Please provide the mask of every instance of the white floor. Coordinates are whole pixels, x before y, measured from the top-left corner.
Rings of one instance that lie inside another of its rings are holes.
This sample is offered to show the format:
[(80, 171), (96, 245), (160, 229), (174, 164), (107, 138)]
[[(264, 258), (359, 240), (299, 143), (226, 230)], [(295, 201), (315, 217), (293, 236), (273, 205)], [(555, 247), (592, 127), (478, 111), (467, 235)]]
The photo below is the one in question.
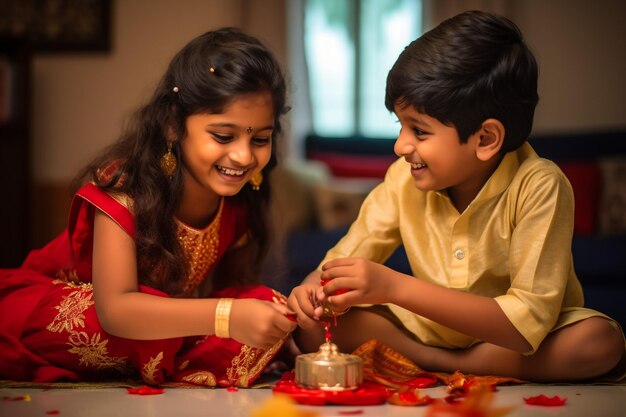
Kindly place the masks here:
[[(40, 389), (2, 388), (0, 392), (0, 417), (22, 417), (56, 415), (63, 417), (87, 416), (92, 417), (117, 416), (183, 417), (187, 416), (210, 417), (248, 417), (273, 395), (271, 389), (242, 389), (233, 393), (223, 389), (198, 389), (166, 388), (163, 394), (146, 396), (131, 395), (123, 388), (81, 389)], [(511, 417), (534, 416), (605, 417), (626, 417), (626, 385), (608, 386), (570, 385), (566, 386), (542, 385), (499, 386), (493, 406), (515, 406), (514, 410), (506, 415)], [(301, 410), (316, 413), (320, 416), (341, 416), (350, 415), (386, 417), (404, 416), (417, 417), (426, 415), (427, 407), (404, 407), (389, 405), (376, 406), (297, 406)], [(539, 395), (567, 397), (567, 405), (560, 407), (543, 407), (526, 405), (522, 398)], [(440, 398), (446, 395), (442, 386), (423, 390), (424, 394)], [(12, 399), (28, 395), (28, 401), (16, 401)]]

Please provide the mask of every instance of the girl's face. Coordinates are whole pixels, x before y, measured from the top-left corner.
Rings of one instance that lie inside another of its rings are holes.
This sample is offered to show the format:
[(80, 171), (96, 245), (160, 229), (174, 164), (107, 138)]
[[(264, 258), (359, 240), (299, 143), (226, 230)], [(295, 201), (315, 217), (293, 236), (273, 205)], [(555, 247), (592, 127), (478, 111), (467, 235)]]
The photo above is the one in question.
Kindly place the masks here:
[(209, 192), (221, 196), (231, 196), (237, 194), (245, 184), (270, 161), (272, 146), (272, 136), (274, 119), (273, 102), (270, 93), (255, 93), (238, 97), (219, 114), (199, 113), (189, 116), (186, 121), (186, 135), (180, 142), (183, 165), (183, 181), (186, 195), (205, 195)]
[(472, 200), (482, 187), (484, 180), (483, 170), (475, 151), (477, 135), (472, 135), (466, 144), (461, 144), (455, 127), (446, 126), (438, 120), (425, 114), (419, 112), (412, 106), (396, 106), (395, 111), (401, 125), (401, 130), (394, 146), (394, 151), (399, 157), (403, 157), (411, 165), (406, 169), (410, 169), (416, 188), (423, 191), (434, 190), (438, 191), (447, 190), (451, 198), (465, 201)]

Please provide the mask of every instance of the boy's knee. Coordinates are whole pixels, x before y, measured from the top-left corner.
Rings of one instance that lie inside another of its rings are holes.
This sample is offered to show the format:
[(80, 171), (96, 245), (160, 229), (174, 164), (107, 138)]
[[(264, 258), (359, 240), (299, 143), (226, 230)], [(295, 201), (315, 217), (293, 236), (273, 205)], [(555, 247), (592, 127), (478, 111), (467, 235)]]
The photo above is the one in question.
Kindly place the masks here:
[(622, 357), (625, 353), (624, 339), (619, 330), (615, 327), (608, 320), (599, 317), (595, 317), (585, 320), (579, 324), (579, 339), (572, 351), (574, 366), (579, 366), (589, 371), (589, 377), (593, 377), (603, 375), (613, 369), (619, 362)]

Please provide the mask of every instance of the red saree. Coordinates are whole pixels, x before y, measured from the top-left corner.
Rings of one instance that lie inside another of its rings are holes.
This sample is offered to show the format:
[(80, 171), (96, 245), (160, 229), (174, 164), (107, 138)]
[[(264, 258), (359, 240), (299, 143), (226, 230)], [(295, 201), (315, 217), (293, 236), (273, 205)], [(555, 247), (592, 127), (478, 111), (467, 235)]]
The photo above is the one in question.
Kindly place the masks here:
[[(132, 215), (124, 205), (91, 183), (78, 190), (72, 203), (67, 230), (43, 248), (30, 253), (20, 268), (0, 270), (0, 379), (45, 382), (62, 380), (71, 381), (119, 378), (139, 378), (147, 384), (157, 384), (167, 381), (183, 382), (211, 386), (250, 386), (282, 346), (282, 341), (267, 351), (246, 346), (232, 339), (221, 339), (214, 336), (178, 338), (145, 341), (120, 338), (108, 334), (100, 327), (94, 306), (91, 272), (94, 212), (98, 208), (107, 214), (123, 228), (130, 236), (134, 236), (134, 221)], [(213, 246), (196, 246), (210, 251), (210, 263), (203, 263), (201, 268), (192, 263), (191, 271), (197, 276), (205, 277), (224, 254), (245, 232), (245, 208), (224, 198), (215, 229), (216, 237), (212, 235)], [(211, 297), (253, 298), (284, 303), (284, 296), (261, 285), (229, 288), (212, 293)], [(166, 297), (166, 293), (141, 285), (140, 292)], [(181, 238), (189, 239), (189, 230), (182, 230)]]

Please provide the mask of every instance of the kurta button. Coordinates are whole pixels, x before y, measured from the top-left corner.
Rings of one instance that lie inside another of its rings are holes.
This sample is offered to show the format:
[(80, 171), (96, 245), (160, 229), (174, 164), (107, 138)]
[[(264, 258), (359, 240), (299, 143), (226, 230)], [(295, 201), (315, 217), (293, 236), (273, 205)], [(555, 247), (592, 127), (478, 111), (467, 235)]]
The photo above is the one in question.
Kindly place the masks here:
[(463, 250), (459, 249), (457, 249), (454, 253), (454, 257), (459, 260), (460, 260), (464, 259), (465, 255)]

